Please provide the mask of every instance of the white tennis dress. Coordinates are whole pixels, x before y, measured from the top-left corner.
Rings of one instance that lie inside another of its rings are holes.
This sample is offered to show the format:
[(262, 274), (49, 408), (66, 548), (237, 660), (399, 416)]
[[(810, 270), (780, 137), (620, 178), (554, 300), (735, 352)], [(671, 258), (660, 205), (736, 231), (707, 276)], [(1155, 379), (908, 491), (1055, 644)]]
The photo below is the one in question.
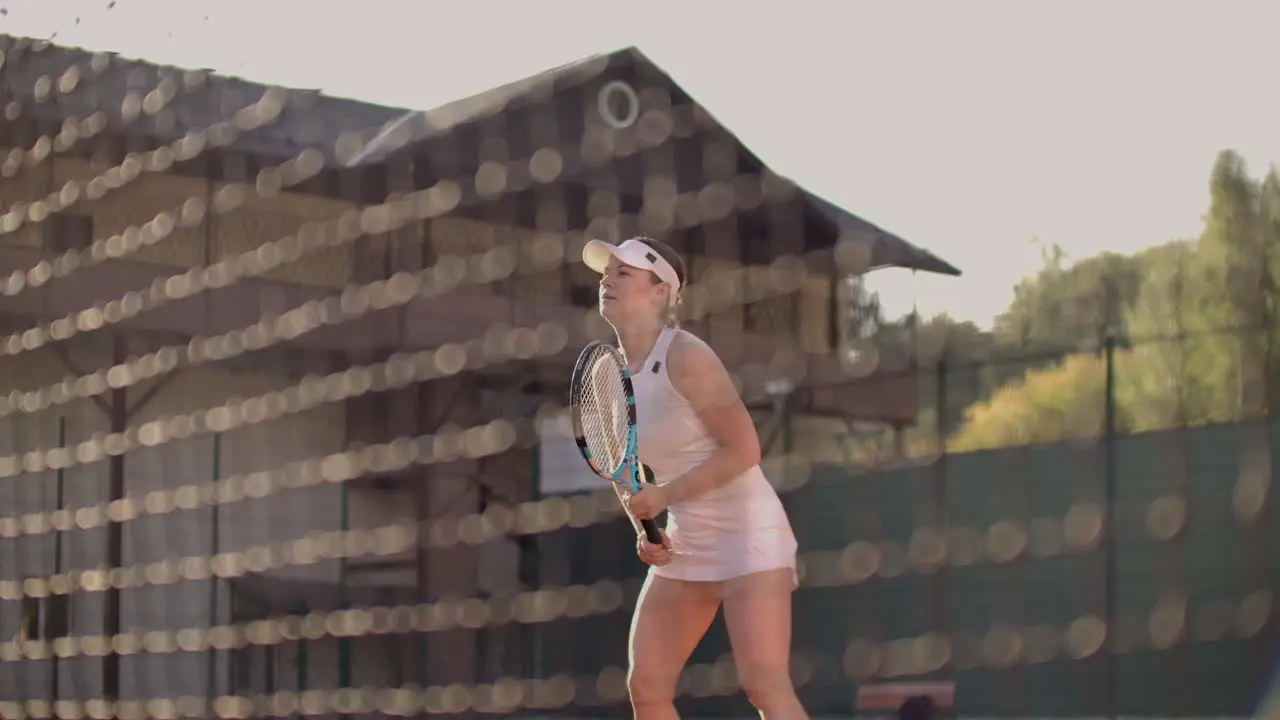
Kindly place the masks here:
[[(667, 530), (675, 554), (671, 564), (650, 568), (650, 572), (662, 577), (699, 581), (721, 581), (752, 573), (782, 568), (795, 569), (797, 543), (781, 501), (759, 467), (754, 466), (725, 485), (670, 506)], [(668, 347), (681, 331), (669, 328), (663, 330), (641, 369), (633, 375), (637, 412), (637, 431), (641, 462), (649, 466), (657, 483), (672, 482), (704, 462), (718, 447), (687, 400), (674, 389), (667, 372)]]

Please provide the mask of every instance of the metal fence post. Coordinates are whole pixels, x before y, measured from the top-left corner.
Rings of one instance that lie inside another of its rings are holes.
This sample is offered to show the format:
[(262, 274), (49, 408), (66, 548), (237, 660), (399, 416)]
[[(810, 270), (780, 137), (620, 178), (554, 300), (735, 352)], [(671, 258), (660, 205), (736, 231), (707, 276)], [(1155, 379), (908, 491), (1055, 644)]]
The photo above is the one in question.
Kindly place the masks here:
[(1105, 588), (1104, 615), (1106, 638), (1103, 648), (1105, 655), (1105, 717), (1116, 719), (1115, 648), (1117, 605), (1117, 572), (1116, 549), (1119, 514), (1116, 504), (1116, 466), (1115, 331), (1108, 328), (1104, 340), (1105, 374), (1103, 443), (1104, 447), (1104, 483), (1105, 525), (1104, 536)]

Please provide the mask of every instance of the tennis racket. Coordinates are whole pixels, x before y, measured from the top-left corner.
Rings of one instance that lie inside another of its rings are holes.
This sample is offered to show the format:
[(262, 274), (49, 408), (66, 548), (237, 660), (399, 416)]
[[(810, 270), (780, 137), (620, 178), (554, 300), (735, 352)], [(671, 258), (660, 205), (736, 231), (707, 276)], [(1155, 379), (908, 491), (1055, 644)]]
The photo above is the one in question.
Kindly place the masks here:
[[(634, 494), (641, 492), (644, 472), (638, 457), (635, 396), (630, 372), (621, 354), (617, 349), (597, 341), (587, 345), (579, 356), (572, 374), (570, 392), (570, 415), (577, 447), (591, 470), (599, 476), (620, 485)], [(642, 526), (649, 543), (661, 544), (661, 536), (657, 524), (650, 519), (642, 521)]]

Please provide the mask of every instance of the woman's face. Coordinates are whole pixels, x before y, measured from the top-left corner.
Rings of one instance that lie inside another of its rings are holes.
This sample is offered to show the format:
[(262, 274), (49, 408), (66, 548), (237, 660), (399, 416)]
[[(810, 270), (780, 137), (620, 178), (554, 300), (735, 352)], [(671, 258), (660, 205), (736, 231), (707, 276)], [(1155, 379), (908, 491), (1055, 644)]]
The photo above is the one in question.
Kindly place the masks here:
[(618, 324), (660, 318), (666, 302), (667, 286), (663, 283), (655, 283), (650, 271), (623, 264), (616, 258), (611, 258), (605, 273), (601, 277), (599, 289), (600, 314), (616, 328)]

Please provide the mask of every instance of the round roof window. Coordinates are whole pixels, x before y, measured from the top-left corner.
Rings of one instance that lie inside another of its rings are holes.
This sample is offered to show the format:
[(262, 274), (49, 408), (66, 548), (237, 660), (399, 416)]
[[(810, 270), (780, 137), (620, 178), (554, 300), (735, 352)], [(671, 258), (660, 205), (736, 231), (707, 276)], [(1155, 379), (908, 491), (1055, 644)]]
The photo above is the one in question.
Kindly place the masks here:
[(638, 97), (635, 91), (627, 82), (616, 80), (608, 83), (600, 90), (598, 98), (598, 108), (602, 117), (609, 126), (619, 130), (628, 128), (635, 123), (639, 115), (640, 105)]

